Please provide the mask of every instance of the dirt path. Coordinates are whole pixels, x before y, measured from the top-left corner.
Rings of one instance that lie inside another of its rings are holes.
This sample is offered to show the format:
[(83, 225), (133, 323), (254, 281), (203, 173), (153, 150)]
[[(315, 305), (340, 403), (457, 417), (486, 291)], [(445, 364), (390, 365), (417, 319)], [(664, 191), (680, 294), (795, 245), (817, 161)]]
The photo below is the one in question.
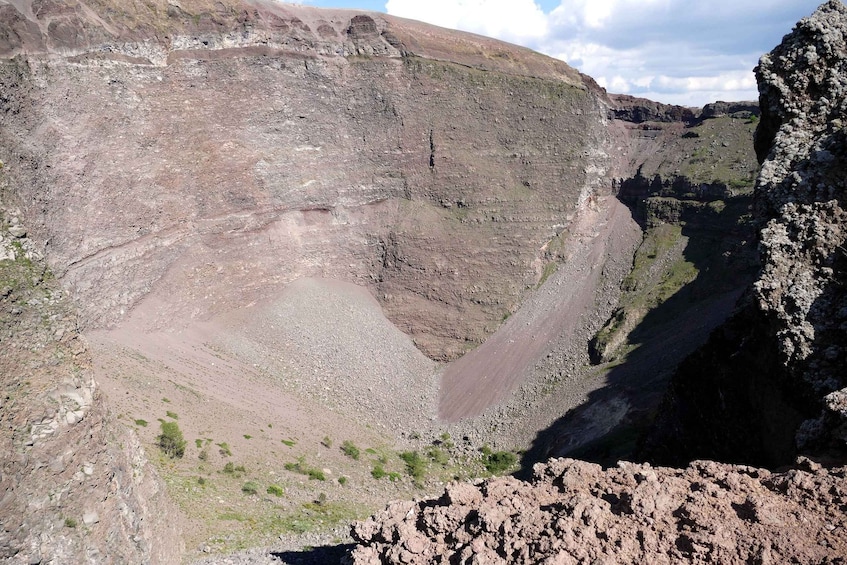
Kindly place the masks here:
[(585, 209), (577, 219), (572, 231), (566, 260), (542, 287), (525, 301), (520, 310), (478, 348), (448, 366), (442, 377), (439, 401), (439, 415), (442, 420), (453, 422), (479, 415), (488, 407), (502, 402), (530, 376), (534, 365), (542, 358), (553, 338), (566, 339), (573, 335), (583, 317), (593, 311), (595, 293), (608, 252), (609, 243), (615, 237), (628, 230), (637, 229), (627, 208), (613, 197), (605, 197)]

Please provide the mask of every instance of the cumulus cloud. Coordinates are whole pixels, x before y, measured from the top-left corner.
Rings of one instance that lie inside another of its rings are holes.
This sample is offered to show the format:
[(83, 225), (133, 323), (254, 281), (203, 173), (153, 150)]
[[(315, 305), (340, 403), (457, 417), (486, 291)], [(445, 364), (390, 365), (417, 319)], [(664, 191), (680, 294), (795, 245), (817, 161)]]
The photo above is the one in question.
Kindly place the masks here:
[(729, 100), (756, 99), (757, 93), (752, 70), (761, 54), (772, 49), (800, 18), (812, 13), (820, 0), (764, 0), (754, 3), (735, 0), (713, 0), (707, 3), (681, 0), (438, 0), (387, 0), (387, 13), (482, 34), (521, 44), (563, 60), (592, 76), (612, 92), (622, 92), (666, 102), (698, 106), (717, 99)]
[(390, 14), (423, 21), (444, 27), (464, 30), (517, 43), (531, 43), (538, 38), (547, 36), (547, 16), (533, 0), (429, 0), (425, 2), (414, 0), (387, 0), (386, 11)]

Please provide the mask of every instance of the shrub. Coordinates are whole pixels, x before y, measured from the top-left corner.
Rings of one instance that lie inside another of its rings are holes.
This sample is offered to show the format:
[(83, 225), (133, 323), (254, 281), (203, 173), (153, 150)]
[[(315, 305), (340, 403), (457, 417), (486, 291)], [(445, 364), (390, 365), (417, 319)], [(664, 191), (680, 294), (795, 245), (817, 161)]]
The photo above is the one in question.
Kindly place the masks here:
[(351, 441), (347, 440), (348, 441), (344, 441), (340, 449), (346, 455), (354, 460), (358, 460), (360, 456), (360, 452), (359, 448), (354, 445)]
[(284, 489), (278, 485), (272, 484), (267, 487), (267, 493), (275, 496), (280, 497), (284, 495)]
[(309, 476), (309, 480), (316, 480), (325, 481), (326, 479), (325, 474), (321, 470), (314, 468), (308, 466), (305, 461), (305, 457), (300, 457), (296, 463), (287, 463), (283, 466), (286, 470)]
[(430, 447), (427, 451), (427, 456), (434, 462), (440, 465), (445, 466), (449, 461), (449, 454), (443, 450), (437, 447)]
[(373, 468), (371, 472), (372, 476), (378, 480), (388, 475), (381, 465), (377, 464)]
[(296, 441), (291, 439), (282, 439), (281, 442), (287, 446), (290, 447), (294, 447), (292, 446), (296, 445)]
[(176, 422), (161, 422), (161, 428), (162, 432), (157, 439), (157, 443), (161, 450), (170, 458), (180, 458), (184, 455), (186, 444), (184, 437)]
[(69, 528), (76, 528), (78, 524), (76, 520), (72, 518), (65, 518), (64, 523), (65, 526)]
[(489, 454), (486, 458), (485, 462), (485, 466), (488, 471), (493, 474), (501, 473), (507, 470), (513, 466), (517, 460), (516, 455), (510, 452), (502, 451), (498, 451)]
[(231, 456), (232, 454), (230, 448), (226, 442), (222, 442), (217, 444), (216, 444), (220, 449), (220, 454), (224, 456)]
[(425, 476), (426, 470), (426, 462), (416, 450), (411, 452), (403, 452), (398, 455), (405, 462), (407, 473), (411, 476), (419, 483)]
[(321, 442), (322, 445), (327, 448), (331, 448), (333, 444), (333, 443), (332, 439), (327, 436), (325, 436)]
[(306, 473), (310, 480), (316, 480), (325, 481), (326, 479), (325, 474), (320, 470), (313, 468), (309, 468)]
[(175, 420), (178, 419), (178, 415), (174, 412), (170, 411), (166, 411), (166, 413), (167, 417), (168, 417)]
[(198, 449), (201, 449), (203, 445), (203, 440), (198, 438), (199, 439), (195, 439), (195, 444)]
[(440, 439), (439, 440), (442, 446), (446, 449), (454, 449), (455, 445), (449, 433), (445, 432), (441, 434)]
[(248, 481), (243, 485), (241, 489), (243, 493), (250, 495), (255, 495), (258, 491), (258, 484), (252, 481)]
[(338, 483), (343, 486), (346, 485), (347, 481), (348, 480), (346, 476), (340, 476), (338, 479)]
[(146, 420), (141, 419), (137, 419), (134, 421), (137, 426), (142, 427), (147, 427), (148, 423)]
[(223, 473), (231, 475), (239, 476), (246, 473), (246, 468), (242, 465), (235, 465), (231, 462), (227, 462), (223, 468)]

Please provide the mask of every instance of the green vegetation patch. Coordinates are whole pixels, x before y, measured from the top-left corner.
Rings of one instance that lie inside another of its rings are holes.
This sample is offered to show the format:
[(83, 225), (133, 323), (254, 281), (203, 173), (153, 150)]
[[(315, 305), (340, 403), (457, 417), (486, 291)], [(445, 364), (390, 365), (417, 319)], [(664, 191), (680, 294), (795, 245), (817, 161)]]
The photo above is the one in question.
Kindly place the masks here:
[(305, 456), (301, 456), (297, 461), (293, 463), (289, 462), (284, 465), (284, 468), (289, 471), (308, 476), (310, 480), (326, 481), (326, 477), (323, 471), (308, 465), (305, 460)]
[(340, 450), (347, 456), (355, 460), (359, 460), (360, 456), (360, 449), (352, 442), (347, 440), (342, 443)]
[(317, 501), (303, 504), (296, 512), (274, 517), (269, 525), (275, 530), (283, 533), (300, 534), (327, 529), (342, 523), (348, 523), (363, 517), (364, 512), (356, 506), (341, 502), (329, 502), (325, 500), (321, 502)]
[(253, 495), (258, 494), (259, 486), (256, 482), (252, 481), (248, 481), (243, 484), (241, 488), (242, 492), (248, 495)]
[(406, 472), (418, 483), (422, 482), (426, 475), (426, 468), (427, 470), (426, 460), (416, 451), (408, 451), (397, 454), (404, 462), (406, 466)]
[(245, 466), (241, 465), (236, 465), (231, 462), (227, 462), (224, 466), (222, 470), (223, 474), (231, 475), (235, 477), (239, 477), (246, 474), (246, 470)]
[(171, 458), (179, 458), (183, 457), (185, 450), (186, 442), (180, 429), (176, 422), (161, 422), (161, 433), (157, 439), (157, 444), (163, 453)]

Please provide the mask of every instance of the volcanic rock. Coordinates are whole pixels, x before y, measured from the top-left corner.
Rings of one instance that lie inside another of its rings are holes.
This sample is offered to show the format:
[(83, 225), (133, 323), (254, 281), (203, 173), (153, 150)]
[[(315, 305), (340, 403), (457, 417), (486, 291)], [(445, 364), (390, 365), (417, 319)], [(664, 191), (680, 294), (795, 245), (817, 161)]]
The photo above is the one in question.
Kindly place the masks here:
[(678, 464), (694, 458), (709, 458), (774, 466), (789, 463), (798, 452), (842, 459), (847, 451), (844, 433), (845, 415), (838, 400), (847, 384), (845, 371), (847, 334), (847, 299), (843, 283), (847, 266), (844, 200), (846, 159), (843, 123), (847, 116), (845, 40), (847, 9), (840, 1), (824, 3), (813, 15), (801, 21), (774, 51), (762, 58), (756, 72), (760, 88), (761, 119), (756, 136), (756, 149), (762, 165), (756, 184), (755, 218), (761, 227), (759, 243), (762, 267), (744, 308), (677, 372), (653, 433), (648, 436), (642, 455), (655, 461)]
[(349, 564), (399, 563), (651, 563), (706, 562), (731, 563), (839, 562), (847, 550), (847, 521), (839, 508), (847, 501), (847, 469), (826, 470), (806, 460), (802, 469), (776, 474), (763, 469), (699, 461), (682, 470), (622, 462), (617, 467), (604, 470), (599, 465), (568, 459), (554, 459), (535, 466), (533, 480), (527, 483), (507, 476), (473, 484), (450, 484), (440, 499), (393, 503), (372, 518), (354, 525), (351, 533), (359, 545), (352, 553)]

